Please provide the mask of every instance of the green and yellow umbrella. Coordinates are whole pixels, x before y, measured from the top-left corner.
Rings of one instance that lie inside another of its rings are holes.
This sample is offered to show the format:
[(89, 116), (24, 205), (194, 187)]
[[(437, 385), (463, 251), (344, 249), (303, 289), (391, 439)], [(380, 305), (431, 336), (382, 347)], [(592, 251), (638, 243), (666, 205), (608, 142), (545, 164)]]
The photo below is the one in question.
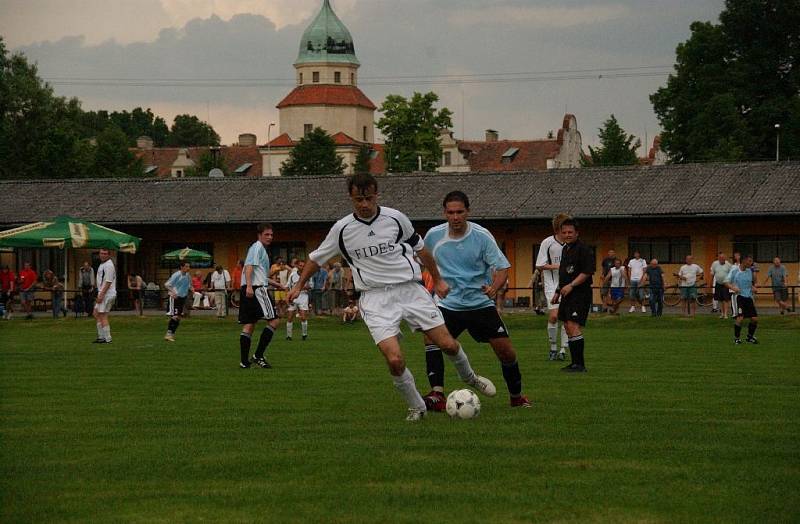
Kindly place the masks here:
[(212, 261), (212, 255), (204, 251), (192, 249), (186, 246), (185, 248), (172, 251), (162, 255), (162, 260), (173, 261), (188, 261), (192, 262), (207, 261)]
[(50, 221), (37, 222), (16, 228), (0, 232), (0, 247), (53, 248), (63, 249), (70, 248), (104, 248), (135, 254), (142, 239), (98, 224), (67, 216), (59, 216)]

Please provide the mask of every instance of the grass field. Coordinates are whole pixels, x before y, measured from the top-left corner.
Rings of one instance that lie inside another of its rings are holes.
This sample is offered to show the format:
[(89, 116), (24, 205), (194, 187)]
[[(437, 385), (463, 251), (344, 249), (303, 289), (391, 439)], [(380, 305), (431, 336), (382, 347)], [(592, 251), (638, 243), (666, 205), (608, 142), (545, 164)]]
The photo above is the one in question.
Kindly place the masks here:
[[(546, 359), (543, 319), (513, 314), (507, 318), (534, 409), (509, 409), (499, 366), (488, 348), (463, 340), (475, 368), (496, 382), (499, 396), (484, 401), (480, 418), (456, 422), (434, 413), (417, 425), (404, 422), (405, 407), (363, 325), (341, 326), (331, 320), (312, 320), (310, 340), (289, 342), (278, 336), (267, 354), (275, 369), (238, 370), (238, 329), (233, 320), (193, 317), (183, 322), (174, 345), (162, 341), (166, 318), (112, 317), (113, 345), (96, 346), (92, 319), (0, 322), (0, 437), (2, 522), (58, 521), (471, 522), (797, 522), (800, 514), (800, 318), (765, 318), (759, 330), (760, 346), (733, 346), (731, 324), (714, 318), (592, 318), (586, 333), (588, 375), (567, 375)], [(405, 338), (408, 362), (423, 393), (427, 390), (420, 336)], [(448, 362), (447, 386), (460, 387)]]

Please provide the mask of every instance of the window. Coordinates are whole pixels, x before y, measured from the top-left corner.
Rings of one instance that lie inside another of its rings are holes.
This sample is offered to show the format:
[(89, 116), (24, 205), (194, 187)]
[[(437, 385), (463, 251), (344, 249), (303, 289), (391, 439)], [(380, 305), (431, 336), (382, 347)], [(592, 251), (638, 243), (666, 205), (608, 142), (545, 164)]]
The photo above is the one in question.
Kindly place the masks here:
[(631, 258), (635, 251), (639, 251), (642, 258), (649, 262), (650, 259), (655, 258), (661, 263), (683, 263), (687, 255), (691, 254), (691, 243), (689, 237), (630, 237), (628, 245), (628, 253)]
[(175, 176), (178, 177), (182, 177), (183, 175), (183, 170), (178, 169), (177, 171), (176, 169)]
[(290, 262), (291, 258), (307, 259), (307, 251), (305, 242), (274, 242), (268, 247), (270, 262), (274, 263), (279, 257), (284, 259), (287, 264)]
[(355, 80), (354, 79), (355, 75), (356, 74), (352, 73), (350, 75), (350, 82), (351, 84), (355, 84)]
[(776, 257), (780, 257), (782, 262), (796, 262), (800, 261), (800, 237), (796, 236), (782, 236), (768, 235), (766, 236), (740, 236), (734, 237), (734, 251), (738, 251), (743, 255), (751, 254), (756, 262), (770, 263)]
[(519, 148), (513, 147), (508, 148), (503, 154), (501, 158), (501, 163), (507, 164), (512, 162), (519, 151)]
[(208, 261), (190, 261), (190, 268), (210, 268), (214, 267), (213, 254), (214, 256), (213, 243), (184, 243), (163, 243), (161, 254), (159, 255), (160, 267), (163, 269), (177, 269), (179, 265), (179, 261), (166, 261), (161, 259), (161, 255), (175, 250), (182, 249), (186, 247), (197, 250), (204, 251), (212, 255), (212, 260)]
[(313, 73), (312, 71), (312, 82), (315, 83), (319, 83), (320, 81), (320, 74), (318, 71), (314, 71)]
[(307, 136), (312, 133), (313, 129), (313, 124), (304, 124), (304, 136)]
[(368, 130), (367, 126), (363, 126), (362, 133), (363, 137), (363, 141), (365, 141), (365, 143), (368, 139)]
[(303, 74), (301, 71), (299, 74), (299, 84), (302, 84), (303, 82)]
[(157, 173), (158, 167), (157, 165), (148, 165), (144, 170), (144, 175), (153, 175)]
[(338, 72), (338, 71), (334, 73), (334, 82), (338, 84), (339, 83), (341, 83), (341, 72)]
[(236, 174), (243, 174), (247, 173), (252, 166), (254, 164), (250, 163), (245, 163), (241, 165), (233, 172)]
[(452, 161), (452, 156), (451, 152), (448, 151), (443, 153), (443, 165), (446, 166), (450, 166)]

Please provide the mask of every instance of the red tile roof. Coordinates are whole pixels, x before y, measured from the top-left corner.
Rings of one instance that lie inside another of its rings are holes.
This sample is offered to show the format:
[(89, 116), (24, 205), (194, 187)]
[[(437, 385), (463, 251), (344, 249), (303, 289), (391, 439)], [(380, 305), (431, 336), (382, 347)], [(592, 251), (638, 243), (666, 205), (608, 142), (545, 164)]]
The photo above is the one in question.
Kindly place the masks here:
[(378, 108), (363, 93), (360, 89), (355, 86), (323, 85), (303, 85), (298, 86), (289, 93), (276, 107), (281, 108), (292, 106), (319, 105), (358, 106), (374, 110)]
[(269, 142), (270, 147), (292, 147), (296, 144), (290, 137), (287, 133), (283, 133)]
[[(554, 139), (523, 141), (513, 140), (500, 140), (492, 142), (480, 141), (458, 141), (458, 147), (466, 156), (470, 169), (474, 172), (493, 172), (543, 170), (547, 168), (547, 160), (557, 156), (561, 146), (558, 140)], [(511, 148), (516, 148), (520, 150), (508, 162), (504, 162), (502, 155)]]
[[(247, 162), (252, 164), (246, 175), (262, 176), (262, 157), (257, 146), (221, 146), (219, 153), (223, 159), (227, 171), (230, 175), (239, 167)], [(175, 162), (181, 148), (163, 148), (143, 149), (133, 148), (132, 151), (137, 158), (141, 158), (145, 169), (151, 166), (157, 166), (157, 176), (162, 177), (171, 177), (171, 165)], [(186, 147), (188, 157), (197, 163), (203, 154), (209, 151), (209, 147)]]

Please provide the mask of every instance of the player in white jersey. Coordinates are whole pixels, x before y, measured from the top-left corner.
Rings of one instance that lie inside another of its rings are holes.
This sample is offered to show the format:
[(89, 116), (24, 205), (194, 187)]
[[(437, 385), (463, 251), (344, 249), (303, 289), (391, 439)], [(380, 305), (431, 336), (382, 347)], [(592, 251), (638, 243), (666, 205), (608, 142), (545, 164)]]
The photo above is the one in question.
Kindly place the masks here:
[(268, 278), (270, 265), (266, 247), (270, 245), (273, 237), (273, 227), (269, 224), (259, 224), (258, 229), (258, 240), (251, 245), (248, 251), (241, 279), (241, 296), (238, 322), (243, 325), (240, 335), (240, 367), (245, 369), (250, 367), (249, 353), (251, 344), (252, 333), (258, 320), (263, 319), (267, 320), (267, 325), (263, 330), (255, 353), (252, 362), (262, 368), (269, 368), (273, 367), (264, 359), (265, 352), (278, 326), (278, 316), (274, 305), (268, 294), (268, 285), (271, 284), (279, 289), (286, 289), (278, 282)]
[(98, 336), (94, 343), (111, 343), (112, 340), (108, 315), (113, 305), (116, 298), (116, 271), (113, 263), (110, 257), (110, 251), (106, 248), (99, 249), (99, 257), (101, 261), (96, 274), (96, 282), (98, 293), (94, 307), (94, 316), (96, 320), (96, 324)]
[(421, 330), (453, 360), (460, 379), (488, 396), (497, 394), (493, 383), (474, 372), (461, 346), (448, 332), (441, 313), (430, 295), (421, 284), (421, 270), (414, 258), (415, 253), (433, 276), (435, 293), (442, 298), (449, 292), (449, 286), (441, 277), (431, 254), (425, 249), (423, 240), (414, 230), (410, 220), (402, 213), (394, 209), (378, 206), (378, 182), (371, 174), (358, 174), (348, 178), (348, 193), (353, 205), (354, 213), (343, 218), (334, 225), (321, 245), (311, 254), (299, 280), (288, 294), (287, 300), (291, 301), (298, 297), (310, 277), (317, 272), (319, 266), (337, 255), (344, 257), (351, 267), (354, 285), (361, 294), (359, 305), (363, 319), (387, 363), (396, 388), (403, 396), (409, 408), (406, 420), (415, 422), (423, 418), (427, 408), (416, 386), (413, 375), (406, 367), (405, 358), (399, 343), (400, 327), (402, 319), (415, 330)]
[[(301, 324), (302, 340), (306, 340), (308, 335), (308, 327), (307, 316), (309, 308), (309, 301), (308, 290), (312, 286), (309, 280), (296, 298), (288, 304), (288, 315), (286, 325), (286, 338), (291, 341), (293, 334), (293, 322), (295, 315), (299, 311), (300, 322)], [(305, 261), (294, 258), (291, 262), (292, 269), (287, 279), (287, 288), (290, 289), (300, 281), (300, 273), (303, 269), (305, 265)]]
[(565, 360), (568, 343), (568, 338), (562, 321), (561, 338), (560, 351), (557, 344), (558, 328), (558, 303), (553, 303), (553, 297), (558, 287), (559, 275), (559, 269), (562, 251), (564, 244), (560, 237), (560, 224), (571, 216), (561, 212), (552, 219), (553, 234), (542, 241), (538, 253), (535, 266), (541, 271), (544, 285), (544, 291), (548, 306), (548, 322), (547, 331), (549, 343), (549, 360)]

